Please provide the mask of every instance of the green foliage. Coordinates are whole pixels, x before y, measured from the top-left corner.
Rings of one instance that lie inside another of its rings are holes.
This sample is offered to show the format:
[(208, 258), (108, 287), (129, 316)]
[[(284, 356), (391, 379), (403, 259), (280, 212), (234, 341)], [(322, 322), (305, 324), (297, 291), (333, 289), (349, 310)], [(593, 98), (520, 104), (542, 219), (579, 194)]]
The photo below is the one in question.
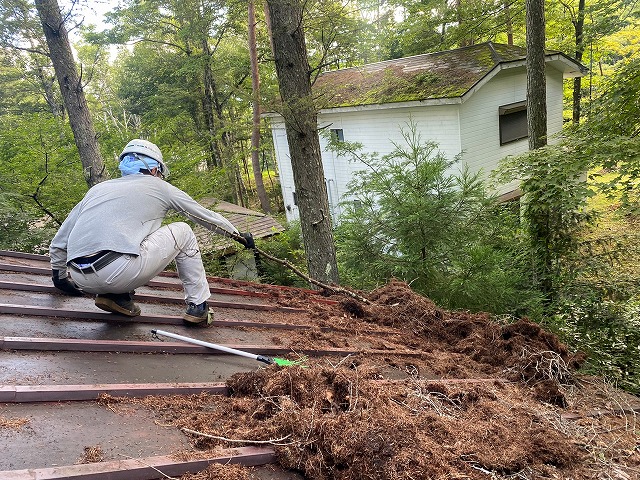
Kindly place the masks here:
[(0, 190), (0, 249), (43, 254), (48, 254), (48, 244), (50, 239), (55, 233), (56, 226), (44, 221), (39, 221), (30, 207), (24, 204), (24, 199), (21, 195)]
[[(50, 107), (45, 100), (46, 95), (39, 91), (37, 85), (41, 83), (51, 87), (54, 83), (52, 68), (38, 64), (34, 57), (3, 49), (0, 52), (0, 93), (0, 113), (14, 115), (22, 112), (31, 113), (52, 111)], [(60, 94), (56, 91), (50, 99), (60, 104), (62, 103)]]
[[(425, 294), (445, 307), (500, 312), (514, 312), (535, 301), (535, 296), (526, 291), (517, 241), (517, 212), (510, 212), (508, 206), (498, 207), (487, 194), (479, 174), (473, 175), (464, 169), (458, 173), (453, 173), (458, 159), (447, 160), (433, 142), (423, 142), (416, 130), (416, 125), (412, 123), (403, 132), (405, 145), (396, 145), (394, 151), (379, 159), (375, 156), (358, 158), (370, 168), (356, 174), (348, 194), (351, 201), (343, 203), (345, 209), (336, 233), (342, 279), (358, 288), (371, 288), (394, 277), (409, 282), (415, 290)], [(343, 143), (341, 152), (354, 151), (355, 147)]]
[(216, 168), (207, 168), (208, 153), (195, 141), (188, 143), (177, 143), (167, 136), (162, 136), (159, 142), (171, 173), (168, 180), (177, 187), (187, 192), (195, 199), (206, 198), (215, 198), (227, 201), (231, 201), (231, 192), (228, 182), (228, 178), (224, 169)]
[[(306, 259), (302, 239), (301, 228), (299, 222), (290, 222), (285, 231), (273, 237), (260, 241), (257, 246), (267, 253), (277, 258), (288, 261), (302, 272), (307, 274)], [(304, 280), (290, 270), (281, 265), (267, 259), (263, 259), (262, 263), (263, 275), (260, 277), (262, 282), (271, 284), (309, 288), (309, 284)]]
[(116, 90), (119, 98), (123, 100), (126, 111), (140, 116), (148, 123), (185, 114), (190, 118), (192, 125), (199, 113), (199, 101), (198, 92), (200, 87), (193, 74), (185, 73), (187, 59), (182, 55), (169, 51), (161, 51), (153, 44), (142, 43), (135, 46), (132, 53), (122, 53), (118, 58), (115, 82)]
[(524, 2), (520, 0), (508, 3), (487, 1), (465, 2), (448, 2), (441, 0), (424, 0), (420, 1), (404, 0), (397, 0), (391, 3), (402, 7), (394, 11), (402, 14), (402, 18), (397, 20), (392, 32), (388, 33), (382, 41), (387, 46), (391, 59), (450, 49), (489, 41), (507, 43), (507, 33), (513, 35), (516, 45), (524, 45), (525, 41), (524, 21), (525, 11)]
[(22, 195), (27, 203), (36, 205), (35, 200), (42, 205), (33, 207), (42, 215), (46, 214), (43, 208), (50, 212), (56, 220), (60, 220), (82, 196), (87, 188), (83, 178), (81, 165), (70, 128), (60, 120), (47, 114), (35, 114), (33, 115), (9, 116), (0, 116), (0, 190)]
[[(629, 100), (639, 89), (636, 59), (621, 62), (620, 67), (613, 79), (602, 84), (603, 91), (589, 107), (591, 113), (582, 127), (567, 130), (559, 142), (508, 161), (507, 179), (520, 178), (525, 195), (524, 210), (532, 261), (532, 284), (543, 292), (546, 298), (544, 322), (555, 331), (574, 349), (583, 351), (588, 355), (586, 371), (603, 375), (636, 394), (640, 391), (639, 351), (640, 327), (637, 321), (639, 291), (637, 279), (640, 255), (635, 217), (619, 206), (627, 206), (634, 197), (638, 176), (637, 103)], [(594, 173), (586, 177), (590, 167)]]
[(574, 275), (566, 281), (555, 286), (557, 293), (545, 321), (573, 349), (587, 353), (586, 372), (602, 375), (626, 389), (636, 393), (640, 393), (640, 351), (637, 344), (640, 339), (640, 326), (637, 315), (640, 290), (636, 275), (640, 264), (640, 236), (637, 232), (636, 221), (620, 213), (623, 209), (616, 209), (615, 204), (598, 194), (597, 201), (589, 201), (589, 208), (598, 209), (598, 224), (584, 230), (578, 234), (579, 248), (565, 262), (572, 266)]
[(446, 40), (442, 34), (442, 26), (445, 22), (445, 17), (448, 11), (447, 2), (436, 0), (418, 2), (404, 1), (400, 2), (404, 10), (404, 18), (395, 27), (395, 32), (390, 33), (389, 44), (389, 51), (392, 58), (400, 58), (406, 56), (432, 52), (444, 48), (440, 48)]
[(596, 133), (600, 137), (607, 135), (622, 135), (634, 138), (640, 134), (640, 104), (637, 100), (640, 89), (640, 56), (636, 55), (622, 60), (617, 64), (615, 72), (601, 87), (600, 94), (590, 106), (586, 129), (590, 133)]
[[(602, 85), (600, 94), (589, 106), (589, 117), (571, 139), (573, 151), (577, 154), (588, 159), (594, 164), (604, 168), (595, 175), (600, 181), (600, 188), (610, 196), (614, 197), (622, 193), (619, 199), (627, 205), (637, 207), (637, 199), (635, 195), (640, 177), (640, 105), (637, 100), (640, 96), (640, 57), (635, 56), (621, 61), (613, 76)], [(615, 174), (602, 177), (601, 173), (615, 172)]]
[(46, 114), (24, 114), (20, 116), (0, 116), (0, 194), (3, 200), (0, 204), (0, 217), (3, 224), (3, 233), (0, 238), (3, 248), (24, 249), (28, 251), (36, 250), (50, 231), (40, 230), (53, 224), (62, 222), (75, 203), (81, 199), (87, 187), (82, 174), (82, 167), (76, 151), (70, 129), (58, 119)]
[(366, 5), (367, 1), (353, 2), (346, 2), (338, 0), (318, 0), (306, 3), (303, 21), (305, 28), (305, 37), (311, 68), (321, 70), (351, 67), (366, 62), (375, 62), (383, 59), (376, 30), (381, 24), (367, 21), (366, 16), (367, 10), (372, 6)]
[(556, 313), (547, 319), (548, 326), (559, 334), (564, 341), (574, 349), (585, 353), (587, 358), (583, 369), (585, 373), (602, 375), (622, 388), (636, 394), (640, 394), (640, 323), (640, 297), (636, 296), (623, 301), (607, 299), (593, 291), (591, 296), (585, 291), (581, 295), (577, 295), (572, 299), (566, 298), (564, 303), (558, 304)]
[(530, 151), (517, 157), (509, 158), (502, 166), (502, 181), (520, 178), (520, 187), (524, 195), (523, 216), (525, 220), (530, 244), (534, 285), (543, 292), (549, 302), (557, 291), (556, 284), (569, 281), (577, 275), (569, 260), (578, 249), (578, 234), (586, 223), (593, 222), (593, 213), (585, 210), (587, 199), (593, 194), (586, 182), (586, 173), (588, 166), (586, 158), (573, 156), (560, 144)]
[(202, 258), (206, 273), (210, 276), (218, 276), (224, 278), (228, 277), (229, 275), (226, 263), (222, 257), (220, 257), (219, 252), (214, 250), (210, 251), (206, 251), (202, 252)]
[[(628, 13), (633, 0), (585, 1), (583, 12), (579, 8), (579, 0), (571, 0), (562, 2), (546, 1), (545, 6), (545, 15), (548, 20), (546, 28), (546, 48), (557, 49), (573, 56), (577, 49), (583, 51), (587, 59), (594, 54), (594, 61), (603, 61), (601, 47), (602, 41), (609, 35), (624, 28), (631, 19)], [(580, 46), (576, 44), (575, 26), (581, 19), (584, 23)]]

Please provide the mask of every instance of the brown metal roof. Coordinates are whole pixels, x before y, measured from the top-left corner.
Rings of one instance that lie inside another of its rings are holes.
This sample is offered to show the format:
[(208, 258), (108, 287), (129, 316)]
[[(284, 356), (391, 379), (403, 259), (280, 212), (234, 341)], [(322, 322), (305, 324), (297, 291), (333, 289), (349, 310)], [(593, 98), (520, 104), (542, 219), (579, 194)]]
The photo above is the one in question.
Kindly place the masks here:
[[(479, 433), (495, 427), (503, 431), (530, 424), (532, 418), (555, 425), (564, 407), (544, 404), (536, 411), (532, 385), (492, 377), (505, 375), (511, 369), (495, 364), (489, 346), (502, 345), (497, 351), (523, 361), (522, 343), (530, 339), (528, 331), (493, 324), (488, 315), (441, 311), (427, 299), (411, 304), (419, 323), (412, 323), (404, 306), (407, 297), (377, 297), (378, 305), (365, 305), (371, 314), (378, 307), (379, 322), (353, 315), (355, 305), (348, 299), (323, 298), (309, 291), (210, 277), (214, 323), (210, 328), (190, 328), (178, 323), (184, 308), (176, 291), (180, 281), (169, 271), (134, 292), (145, 316), (132, 319), (105, 313), (95, 308), (93, 296), (68, 297), (50, 288), (49, 259), (45, 256), (0, 251), (0, 428), (15, 416), (30, 423), (22, 430), (2, 429), (0, 437), (0, 478), (21, 480), (30, 478), (75, 479), (152, 479), (202, 470), (211, 462), (259, 465), (276, 461), (273, 449), (239, 448), (217, 452), (200, 452), (176, 426), (152, 415), (139, 404), (94, 402), (98, 395), (140, 396), (190, 394), (179, 398), (186, 414), (206, 415), (216, 409), (243, 425), (248, 417), (265, 421), (258, 410), (222, 411), (223, 401), (211, 396), (201, 404), (199, 395), (229, 393), (237, 374), (252, 372), (248, 380), (268, 383), (279, 374), (293, 382), (301, 372), (337, 371), (339, 388), (364, 407), (366, 425), (369, 410), (376, 402), (385, 416), (389, 405), (398, 405), (405, 414), (404, 426), (422, 419), (425, 432), (439, 414), (451, 426), (473, 419)], [(307, 354), (308, 369), (283, 370), (273, 364), (266, 372), (254, 359), (154, 337), (155, 327), (165, 323), (171, 331), (211, 343), (263, 355), (275, 354), (294, 359)], [(75, 464), (84, 447), (98, 443), (104, 447), (105, 461), (82, 465)], [(431, 405), (430, 391), (447, 400), (421, 412), (403, 404), (410, 396), (417, 397), (414, 406)], [(302, 480), (298, 474), (271, 466), (266, 478), (282, 480)], [(441, 393), (445, 384), (471, 384), (461, 390), (470, 403), (456, 403), (462, 396)], [(292, 395), (260, 397), (269, 406), (275, 398), (293, 400), (297, 384), (286, 384)], [(550, 334), (543, 331), (538, 343), (545, 351), (551, 348)], [(319, 384), (318, 402), (332, 401), (332, 394)], [(299, 431), (306, 435), (309, 416), (300, 416)], [(504, 412), (503, 408), (519, 412), (520, 417), (502, 416), (491, 412)], [(438, 413), (448, 404), (463, 416)], [(337, 417), (332, 407), (326, 412), (334, 423), (336, 418), (354, 418), (349, 409), (347, 417)], [(599, 411), (613, 416), (617, 412), (606, 404)], [(611, 402), (598, 391), (598, 406)], [(418, 456), (409, 446), (403, 443), (403, 452)], [(244, 442), (248, 437), (232, 437), (224, 440)], [(236, 391), (239, 407), (247, 399)], [(481, 396), (474, 386), (487, 384)], [(488, 367), (475, 370), (471, 365), (476, 362)], [(566, 434), (568, 446), (578, 439)], [(377, 396), (375, 402), (366, 399), (365, 393)], [(610, 433), (603, 422), (596, 429)], [(460, 350), (448, 348), (456, 341)], [(341, 377), (353, 369), (353, 377)], [(536, 432), (551, 432), (534, 426)], [(447, 329), (437, 331), (438, 322)]]
[[(134, 319), (104, 312), (93, 306), (93, 296), (71, 297), (63, 295), (51, 285), (49, 260), (47, 256), (0, 251), (0, 318), (4, 336), (0, 336), (0, 350), (17, 350), (99, 352), (158, 352), (192, 354), (220, 354), (207, 349), (157, 340), (151, 333), (152, 325), (169, 325), (185, 332), (195, 332), (182, 324), (181, 316), (185, 306), (183, 298), (174, 292), (183, 288), (173, 272), (165, 272), (135, 291), (135, 300), (142, 305), (142, 314)], [(278, 332), (311, 330), (326, 331), (331, 328), (316, 325), (309, 317), (309, 310), (302, 304), (292, 304), (291, 298), (307, 298), (306, 302), (330, 305), (338, 302), (320, 296), (312, 290), (258, 284), (208, 276), (213, 297), (208, 302), (214, 313), (212, 328), (195, 330), (198, 336), (207, 341), (214, 339), (220, 344), (225, 332), (234, 343), (233, 348), (259, 353), (287, 355), (288, 347), (272, 345), (263, 332)], [(300, 348), (298, 352), (310, 356), (356, 354), (360, 349), (323, 347), (318, 349)], [(107, 329), (112, 324), (117, 338), (97, 338), (92, 330), (97, 323)], [(255, 332), (239, 344), (231, 332), (249, 328)], [(73, 335), (66, 339), (59, 334), (67, 331), (69, 324), (73, 325)], [(119, 332), (116, 328), (125, 324), (130, 330)], [(413, 356), (412, 351), (398, 350), (399, 354)], [(46, 335), (45, 330), (57, 331), (57, 335)], [(376, 352), (376, 347), (369, 346), (369, 351)], [(250, 339), (263, 341), (249, 343)], [(42, 330), (44, 324), (49, 326)]]
[(271, 448), (245, 447), (223, 450), (216, 455), (203, 458), (179, 460), (175, 455), (159, 455), (142, 458), (119, 459), (113, 461), (75, 465), (59, 466), (48, 468), (30, 469), (7, 471), (0, 471), (0, 478), (7, 480), (61, 480), (65, 479), (90, 480), (145, 480), (157, 478), (172, 478), (176, 475), (182, 475), (203, 470), (213, 463), (219, 463), (223, 464), (236, 463), (248, 466), (256, 466), (270, 464), (275, 461), (275, 451)]
[[(63, 295), (51, 285), (49, 260), (47, 256), (0, 250), (0, 405), (28, 406), (30, 417), (47, 419), (52, 424), (46, 442), (56, 442), (57, 448), (20, 454), (29, 463), (19, 464), (10, 452), (0, 460), (0, 478), (77, 478), (153, 478), (148, 468), (137, 470), (120, 458), (89, 466), (72, 465), (75, 459), (58, 459), (66, 443), (82, 444), (85, 435), (64, 441), (54, 439), (62, 419), (51, 413), (53, 402), (74, 402), (64, 408), (79, 412), (88, 408), (82, 405), (105, 394), (122, 396), (185, 395), (198, 393), (225, 394), (224, 380), (235, 373), (260, 368), (259, 362), (200, 346), (153, 337), (152, 329), (161, 326), (183, 335), (254, 354), (296, 358), (300, 355), (342, 357), (357, 354), (367, 347), (372, 354), (385, 355), (394, 350), (378, 350), (376, 345), (301, 348), (293, 352), (291, 346), (281, 340), (292, 332), (325, 331), (329, 328), (316, 325), (299, 299), (307, 298), (307, 302), (328, 305), (337, 303), (310, 290), (265, 285), (208, 276), (213, 296), (209, 302), (214, 314), (212, 327), (204, 329), (194, 329), (182, 325), (181, 315), (185, 307), (180, 284), (174, 272), (164, 272), (134, 294), (144, 313), (133, 319), (103, 312), (95, 307), (92, 296), (72, 297)], [(230, 462), (248, 465), (274, 462), (271, 449), (235, 449)], [(217, 203), (217, 210), (233, 216), (242, 230), (242, 219), (270, 222), (269, 217), (231, 204)], [(127, 422), (127, 416), (99, 425), (101, 438), (119, 438), (125, 448), (127, 435), (117, 422)], [(178, 474), (185, 471), (204, 468), (201, 463), (162, 458), (163, 472)], [(9, 452), (20, 448), (22, 436), (14, 438), (9, 435), (0, 439), (0, 451)], [(148, 427), (142, 420), (135, 430), (144, 440), (130, 438), (131, 442), (148, 441)], [(143, 463), (156, 465), (155, 457), (141, 454)], [(397, 355), (416, 356), (421, 352), (399, 349)], [(43, 434), (36, 431), (27, 440), (32, 443)], [(6, 407), (0, 411), (0, 421), (10, 410)], [(229, 461), (227, 456), (208, 461)], [(136, 451), (143, 452), (142, 444), (137, 444)], [(54, 460), (59, 466), (49, 467)]]

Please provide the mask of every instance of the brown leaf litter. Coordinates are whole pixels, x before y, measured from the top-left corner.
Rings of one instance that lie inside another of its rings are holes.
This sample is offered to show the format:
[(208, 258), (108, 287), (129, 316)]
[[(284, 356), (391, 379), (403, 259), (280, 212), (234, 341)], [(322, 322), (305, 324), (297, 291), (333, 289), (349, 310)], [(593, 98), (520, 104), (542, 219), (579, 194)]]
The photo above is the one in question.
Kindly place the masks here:
[(104, 461), (105, 457), (104, 452), (99, 444), (94, 446), (88, 446), (84, 447), (83, 454), (80, 459), (75, 463), (80, 464), (98, 463)]
[[(374, 305), (361, 305), (351, 299), (340, 299), (335, 306), (297, 299), (307, 306), (318, 328), (305, 332), (287, 333), (285, 344), (299, 349), (341, 345), (362, 345), (358, 354), (340, 358), (317, 358), (308, 362), (307, 368), (272, 366), (234, 375), (227, 382), (231, 394), (227, 397), (207, 395), (152, 397), (136, 400), (105, 397), (100, 401), (108, 406), (133, 403), (154, 411), (162, 423), (186, 431), (197, 451), (265, 443), (275, 449), (279, 465), (310, 479), (574, 479), (628, 479), (640, 477), (639, 441), (635, 413), (638, 400), (607, 385), (603, 380), (575, 374), (583, 358), (570, 352), (555, 336), (525, 318), (511, 324), (500, 323), (487, 314), (445, 311), (400, 282), (393, 282), (368, 294)], [(213, 466), (203, 472), (182, 477), (191, 480), (214, 478), (253, 478), (250, 469)], [(367, 353), (370, 346), (389, 348), (390, 355)], [(400, 349), (410, 349), (415, 355), (394, 354)]]
[(27, 425), (29, 422), (29, 418), (8, 418), (0, 415), (0, 429), (4, 429), (21, 430), (23, 426)]

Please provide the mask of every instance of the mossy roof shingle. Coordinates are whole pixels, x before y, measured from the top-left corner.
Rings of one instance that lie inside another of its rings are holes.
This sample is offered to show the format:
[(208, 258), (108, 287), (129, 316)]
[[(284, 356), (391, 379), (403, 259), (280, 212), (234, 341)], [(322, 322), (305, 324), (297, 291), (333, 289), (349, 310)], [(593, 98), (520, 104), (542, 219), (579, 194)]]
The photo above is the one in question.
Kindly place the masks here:
[(499, 64), (526, 60), (526, 49), (517, 46), (498, 44), (488, 42), (453, 50), (419, 55), (327, 72), (319, 76), (313, 87), (319, 109), (356, 106), (460, 97), (468, 91)]

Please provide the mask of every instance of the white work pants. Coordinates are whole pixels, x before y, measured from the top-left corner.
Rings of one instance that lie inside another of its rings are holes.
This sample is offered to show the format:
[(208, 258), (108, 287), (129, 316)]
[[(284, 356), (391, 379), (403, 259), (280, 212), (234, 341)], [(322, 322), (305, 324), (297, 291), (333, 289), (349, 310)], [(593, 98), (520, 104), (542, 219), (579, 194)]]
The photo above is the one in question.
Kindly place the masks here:
[(69, 272), (74, 282), (85, 292), (96, 294), (129, 292), (145, 284), (160, 273), (175, 258), (179, 277), (183, 284), (186, 303), (200, 304), (210, 297), (210, 291), (196, 238), (190, 226), (183, 222), (176, 222), (162, 227), (146, 237), (140, 247), (140, 255), (123, 255), (97, 272), (83, 273), (70, 268)]

